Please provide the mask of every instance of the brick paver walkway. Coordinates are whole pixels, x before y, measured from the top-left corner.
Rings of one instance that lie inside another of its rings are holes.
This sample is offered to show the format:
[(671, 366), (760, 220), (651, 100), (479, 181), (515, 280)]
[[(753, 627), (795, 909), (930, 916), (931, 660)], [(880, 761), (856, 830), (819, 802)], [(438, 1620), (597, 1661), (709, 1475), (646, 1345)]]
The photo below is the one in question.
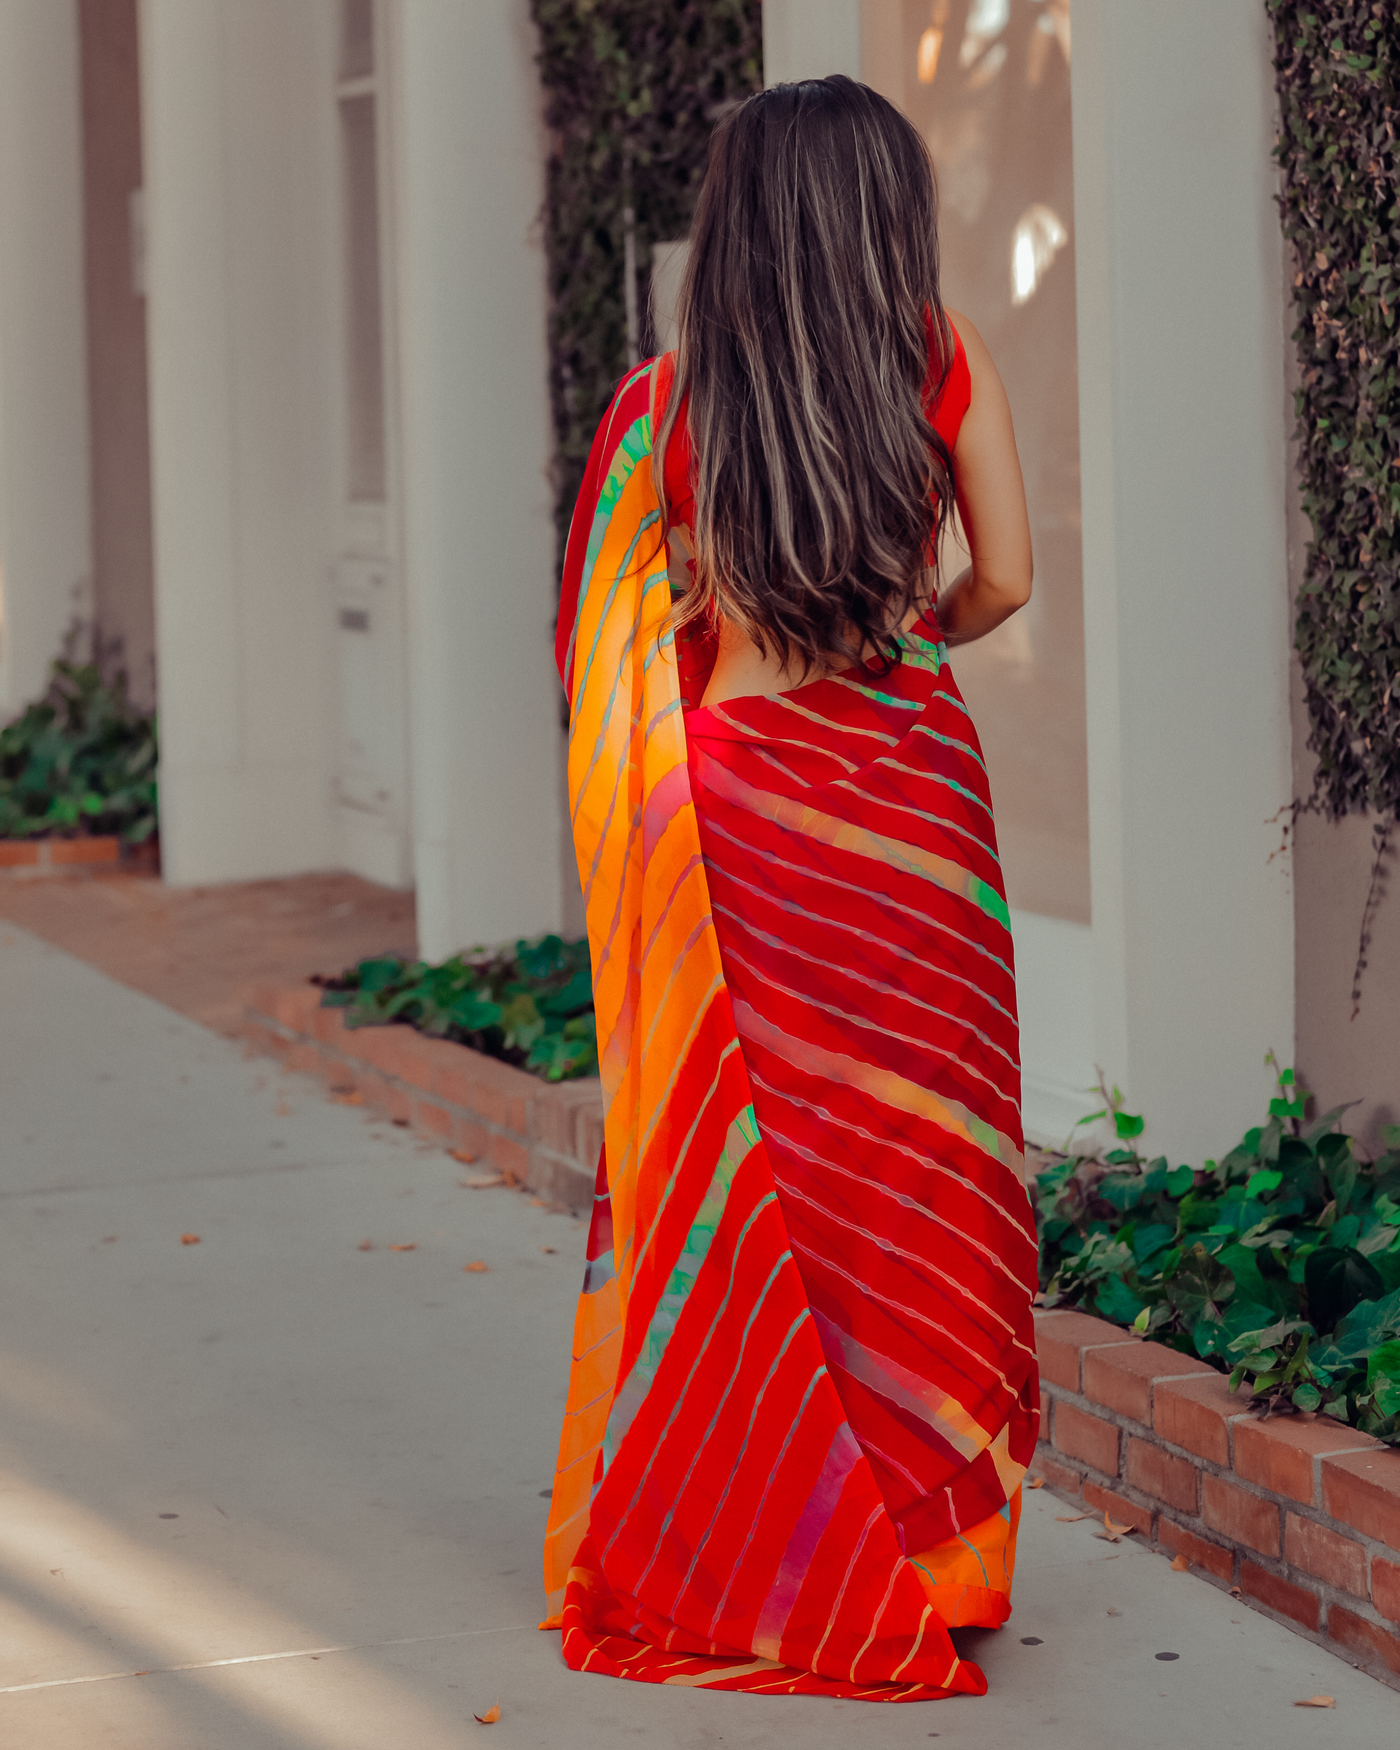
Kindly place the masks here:
[(326, 873), (284, 879), (185, 889), (168, 888), (157, 877), (136, 875), (0, 883), (0, 915), (135, 989), (227, 1036), (243, 1024), (243, 991), (254, 980), (273, 979), (290, 985), (316, 972), (335, 972), (365, 956), (384, 951), (413, 953), (416, 946), (414, 897), (345, 874)]

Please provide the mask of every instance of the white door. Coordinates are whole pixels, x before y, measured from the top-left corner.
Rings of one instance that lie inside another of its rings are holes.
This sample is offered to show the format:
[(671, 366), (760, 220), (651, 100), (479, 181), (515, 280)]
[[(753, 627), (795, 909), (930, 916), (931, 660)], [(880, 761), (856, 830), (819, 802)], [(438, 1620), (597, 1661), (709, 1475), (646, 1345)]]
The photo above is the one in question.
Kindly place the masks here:
[(341, 175), (342, 481), (339, 550), (328, 611), (337, 650), (338, 732), (335, 787), (345, 866), (369, 879), (393, 886), (411, 886), (413, 879), (406, 727), (405, 615), (398, 529), (396, 381), (392, 344), (389, 201), (385, 99), (385, 32), (379, 0), (339, 0), (336, 101)]

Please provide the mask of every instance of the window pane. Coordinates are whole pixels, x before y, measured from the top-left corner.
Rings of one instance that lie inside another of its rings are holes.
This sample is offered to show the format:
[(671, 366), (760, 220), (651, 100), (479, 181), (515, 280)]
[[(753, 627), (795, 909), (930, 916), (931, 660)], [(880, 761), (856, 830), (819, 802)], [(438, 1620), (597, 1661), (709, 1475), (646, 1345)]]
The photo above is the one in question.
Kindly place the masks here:
[(342, 30), (341, 79), (351, 79), (371, 75), (374, 70), (374, 0), (342, 0)]
[(347, 387), (349, 496), (352, 500), (382, 502), (386, 495), (382, 326), (376, 149), (376, 122), (373, 96), (366, 95), (340, 102), (345, 170), (347, 257)]

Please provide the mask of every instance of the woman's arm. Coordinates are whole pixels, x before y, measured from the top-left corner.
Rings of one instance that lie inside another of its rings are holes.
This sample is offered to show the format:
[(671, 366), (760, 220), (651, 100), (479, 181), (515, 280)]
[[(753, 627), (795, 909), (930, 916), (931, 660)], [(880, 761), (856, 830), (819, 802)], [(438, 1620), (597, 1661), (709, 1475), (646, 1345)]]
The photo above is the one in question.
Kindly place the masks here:
[(948, 645), (961, 644), (985, 636), (1030, 599), (1033, 568), (1030, 532), (1022, 477), (1008, 400), (990, 354), (973, 324), (957, 311), (946, 311), (962, 342), (970, 368), (972, 391), (953, 454), (957, 508), (971, 556), (971, 564), (942, 588), (937, 601), (938, 620)]

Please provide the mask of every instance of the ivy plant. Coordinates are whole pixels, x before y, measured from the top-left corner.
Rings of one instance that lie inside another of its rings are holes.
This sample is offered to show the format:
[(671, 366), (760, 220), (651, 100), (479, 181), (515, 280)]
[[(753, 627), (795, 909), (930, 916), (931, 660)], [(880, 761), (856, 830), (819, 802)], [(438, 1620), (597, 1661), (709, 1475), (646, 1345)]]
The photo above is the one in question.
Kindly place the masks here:
[(1342, 1108), (1305, 1124), (1306, 1094), (1285, 1068), (1265, 1123), (1251, 1129), (1229, 1153), (1198, 1168), (1140, 1156), (1133, 1145), (1144, 1128), (1140, 1116), (1124, 1112), (1117, 1089), (1085, 1123), (1111, 1116), (1119, 1145), (1098, 1159), (1063, 1153), (1035, 1175), (1044, 1304), (1081, 1306), (1209, 1362), (1272, 1408), (1325, 1409), (1329, 1414), (1400, 1445), (1400, 1126), (1387, 1131), (1387, 1153), (1363, 1160), (1340, 1125)]
[(494, 948), (477, 947), (436, 965), (389, 955), (364, 960), (337, 978), (315, 978), (323, 991), (322, 1006), (341, 1008), (348, 1027), (403, 1023), (435, 1037), (452, 1039), (556, 1081), (597, 1074), (598, 1062), (588, 941), (567, 941), (553, 934)]
[[(710, 132), (727, 106), (751, 94), (762, 84), (759, 0), (532, 0), (549, 134), (545, 212), (550, 390), (556, 437), (556, 509), (560, 556), (593, 435), (617, 384), (630, 365), (652, 350), (647, 303), (652, 243), (682, 238), (688, 228), (706, 163)], [(629, 352), (628, 301), (637, 312), (634, 344)], [(626, 275), (630, 259), (634, 276), (629, 298)]]
[(134, 845), (148, 839), (157, 827), (157, 729), (155, 717), (134, 708), (127, 698), (124, 675), (106, 680), (98, 665), (55, 660), (47, 693), (0, 731), (0, 838), (70, 837), (113, 834)]
[(1296, 608), (1296, 632), (1317, 767), (1311, 803), (1331, 817), (1366, 811), (1379, 820), (1378, 866), (1400, 804), (1400, 153), (1400, 11), (1391, 0), (1265, 0), (1274, 24), (1283, 231), (1291, 246), (1299, 387), (1296, 396), (1298, 461), (1303, 507), (1313, 527)]

